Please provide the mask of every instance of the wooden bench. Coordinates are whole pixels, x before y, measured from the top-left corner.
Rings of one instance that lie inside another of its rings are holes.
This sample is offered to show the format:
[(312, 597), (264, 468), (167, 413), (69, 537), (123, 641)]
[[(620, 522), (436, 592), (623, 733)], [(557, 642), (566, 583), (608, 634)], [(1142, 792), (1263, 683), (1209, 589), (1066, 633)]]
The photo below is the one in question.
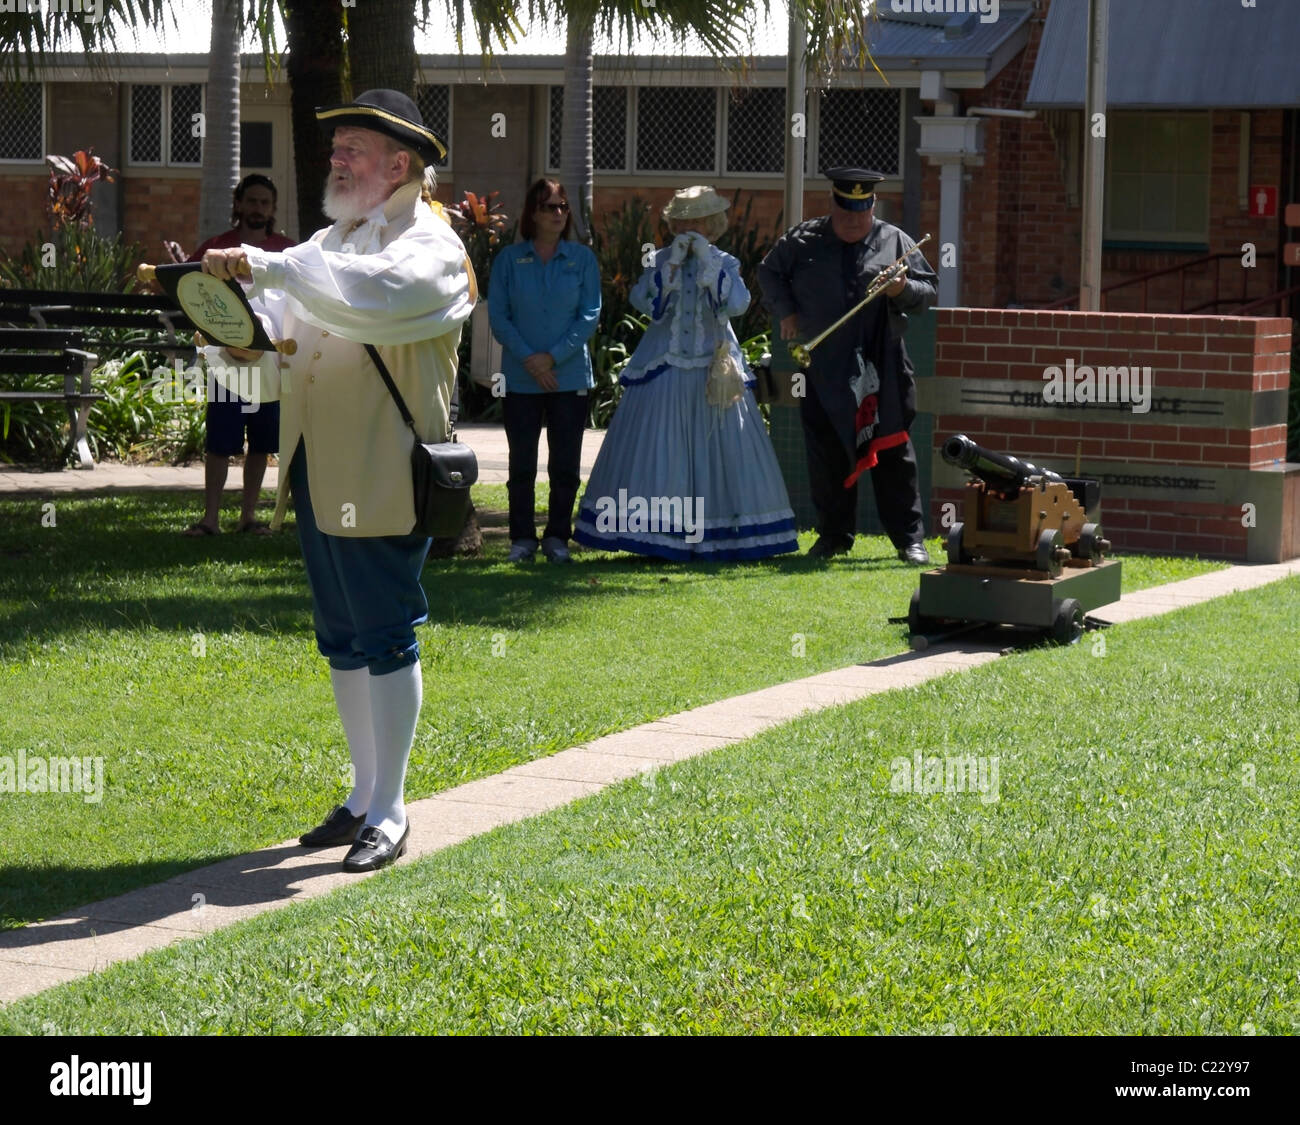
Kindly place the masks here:
[[(36, 290), (0, 289), (0, 401), (64, 401), (68, 412), (70, 432), (60, 463), (75, 449), (79, 469), (95, 467), (86, 437), (91, 405), (107, 396), (92, 387), (92, 374), (103, 356), (146, 350), (191, 363), (195, 354), (192, 322), (168, 296), (151, 294), (110, 294)], [(64, 389), (16, 390), (3, 386), (4, 378), (32, 374), (63, 376)], [(126, 338), (112, 339), (109, 330), (127, 331)]]
[(64, 464), (69, 453), (75, 448), (80, 468), (94, 468), (86, 435), (89, 413), (92, 403), (106, 397), (104, 393), (93, 390), (91, 377), (99, 356), (84, 349), (84, 334), (73, 330), (0, 328), (0, 377), (19, 375), (63, 375), (64, 390), (13, 390), (0, 386), (0, 401), (65, 401), (69, 420), (69, 436), (59, 463)]

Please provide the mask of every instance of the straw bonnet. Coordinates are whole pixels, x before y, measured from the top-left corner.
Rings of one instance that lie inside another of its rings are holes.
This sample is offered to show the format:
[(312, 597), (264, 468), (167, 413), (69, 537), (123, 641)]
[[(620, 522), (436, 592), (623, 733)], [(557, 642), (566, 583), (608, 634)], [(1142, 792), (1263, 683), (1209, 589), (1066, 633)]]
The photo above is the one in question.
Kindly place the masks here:
[(698, 185), (676, 191), (671, 202), (663, 208), (662, 214), (666, 221), (694, 219), (724, 213), (729, 207), (728, 201), (718, 195), (712, 186)]

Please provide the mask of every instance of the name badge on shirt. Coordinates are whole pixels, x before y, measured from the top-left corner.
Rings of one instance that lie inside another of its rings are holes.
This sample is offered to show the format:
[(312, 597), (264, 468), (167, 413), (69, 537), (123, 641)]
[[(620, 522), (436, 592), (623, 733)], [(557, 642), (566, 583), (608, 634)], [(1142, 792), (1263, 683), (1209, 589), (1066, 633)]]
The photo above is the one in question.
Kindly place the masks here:
[(529, 254), (516, 259), (516, 264), (530, 264), (535, 260), (533, 254)]

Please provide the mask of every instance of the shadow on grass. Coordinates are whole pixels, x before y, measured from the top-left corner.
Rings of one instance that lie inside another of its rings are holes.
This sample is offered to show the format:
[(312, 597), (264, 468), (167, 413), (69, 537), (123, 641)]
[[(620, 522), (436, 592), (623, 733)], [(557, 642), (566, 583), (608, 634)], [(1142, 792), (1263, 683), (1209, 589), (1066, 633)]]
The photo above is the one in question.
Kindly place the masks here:
[[(324, 875), (340, 875), (344, 848), (309, 849), (287, 843), (247, 854), (233, 853), (200, 866), (181, 860), (111, 866), (102, 868), (0, 866), (0, 960), (9, 952), (56, 951), (59, 944), (101, 932), (162, 923), (170, 930), (203, 932), (237, 919), (229, 911), (243, 916), (293, 900), (302, 894), (302, 882)], [(66, 925), (24, 931), (25, 924), (49, 917), (55, 911), (72, 915)]]

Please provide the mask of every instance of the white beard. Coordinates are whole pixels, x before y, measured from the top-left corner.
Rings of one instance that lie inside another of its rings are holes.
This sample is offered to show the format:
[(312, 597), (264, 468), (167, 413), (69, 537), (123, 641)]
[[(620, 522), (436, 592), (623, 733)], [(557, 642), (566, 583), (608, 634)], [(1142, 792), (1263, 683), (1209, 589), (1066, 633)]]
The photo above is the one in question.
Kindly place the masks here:
[(387, 199), (390, 193), (387, 186), (381, 182), (359, 180), (336, 182), (331, 175), (326, 182), (322, 202), (322, 210), (327, 217), (336, 222), (354, 222), (362, 218)]

